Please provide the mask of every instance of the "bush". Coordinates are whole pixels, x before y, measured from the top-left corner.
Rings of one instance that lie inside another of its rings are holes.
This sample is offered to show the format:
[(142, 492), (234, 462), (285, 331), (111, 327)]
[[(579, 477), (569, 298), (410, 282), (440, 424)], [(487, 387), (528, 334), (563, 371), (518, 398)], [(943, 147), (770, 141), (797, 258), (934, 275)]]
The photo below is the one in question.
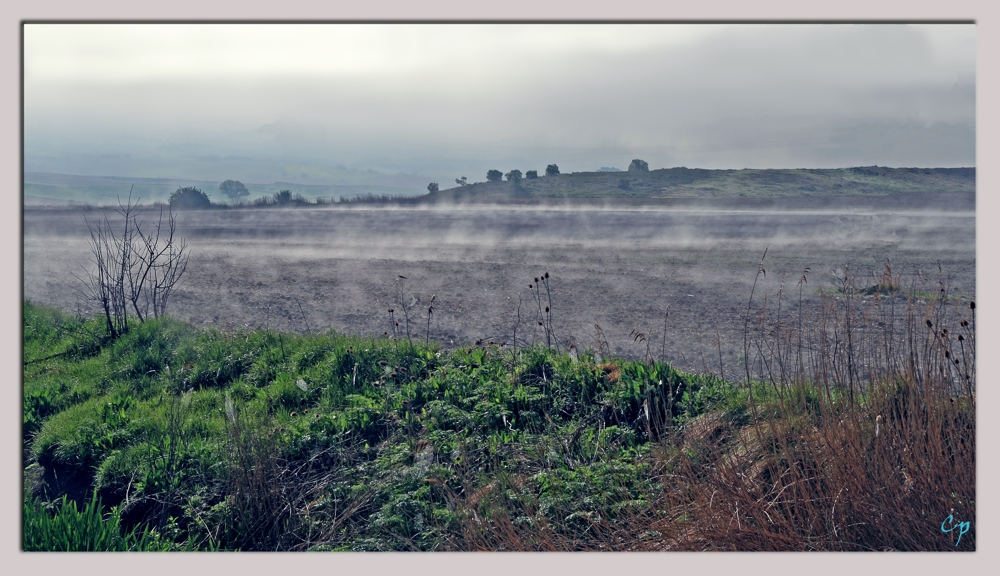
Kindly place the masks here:
[(536, 170), (528, 170), (525, 174), (525, 178), (530, 179), (536, 179), (538, 175)]
[(646, 161), (639, 159), (633, 159), (630, 164), (628, 168), (628, 172), (649, 172), (648, 164)]
[(508, 181), (517, 182), (522, 178), (522, 174), (519, 170), (515, 169), (507, 173), (505, 176)]
[(498, 182), (502, 180), (503, 175), (501, 171), (497, 170), (489, 170), (487, 173), (487, 180), (490, 182)]
[(439, 187), (438, 183), (434, 182), (432, 182), (428, 184), (427, 188), (429, 192), (429, 193), (433, 194), (438, 192), (439, 191)]
[(624, 178), (619, 180), (618, 184), (618, 188), (624, 190), (630, 190), (631, 188), (630, 181)]
[(207, 194), (195, 187), (182, 187), (172, 193), (169, 199), (169, 206), (173, 209), (204, 209), (211, 208), (211, 202)]
[(561, 174), (558, 167), (556, 164), (551, 164), (546, 167), (546, 176), (553, 176)]

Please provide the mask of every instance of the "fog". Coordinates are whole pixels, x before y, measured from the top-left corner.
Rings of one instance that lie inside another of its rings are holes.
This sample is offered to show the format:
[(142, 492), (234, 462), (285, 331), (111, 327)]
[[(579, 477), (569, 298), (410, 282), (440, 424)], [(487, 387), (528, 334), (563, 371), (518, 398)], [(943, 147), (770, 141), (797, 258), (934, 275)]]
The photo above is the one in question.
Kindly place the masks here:
[(554, 162), (564, 171), (589, 171), (643, 157), (652, 168), (682, 166), (707, 168), (836, 167), (869, 165), (949, 167), (975, 165), (975, 25), (485, 25), (143, 25), (33, 24), (25, 26), (24, 121), (25, 170), (124, 176), (230, 178), (267, 182), (293, 176), (304, 182), (331, 181), (322, 168), (339, 165), (354, 169), (414, 174), (447, 184), (462, 174), (479, 181), (488, 169), (541, 169)]
[[(435, 311), (429, 337), (447, 347), (472, 345), (478, 339), (510, 341), (516, 324), (521, 345), (539, 341), (526, 303), (518, 321), (517, 302), (529, 303), (530, 285), (540, 273), (551, 273), (553, 323), (560, 343), (591, 347), (595, 323), (600, 325), (614, 353), (636, 358), (642, 351), (629, 335), (636, 328), (651, 336), (672, 363), (686, 370), (704, 370), (703, 359), (723, 357), (728, 369), (735, 369), (741, 347), (742, 317), (761, 256), (767, 248), (766, 273), (756, 286), (759, 298), (784, 299), (790, 313), (797, 304), (798, 280), (807, 267), (812, 270), (803, 288), (803, 307), (814, 309), (821, 290), (835, 290), (847, 266), (861, 288), (876, 283), (887, 259), (903, 280), (936, 291), (941, 281), (953, 292), (975, 298), (975, 213), (967, 208), (970, 198), (949, 210), (919, 202), (893, 210), (856, 208), (856, 200), (821, 209), (708, 209), (704, 207), (565, 207), (455, 206), (427, 208), (245, 209), (179, 212), (178, 231), (188, 243), (192, 259), (167, 312), (182, 320), (222, 329), (263, 326), (303, 332), (331, 329), (354, 334), (381, 335), (389, 330), (387, 308), (401, 309), (399, 290), (404, 289), (412, 318), (425, 321), (426, 302), (435, 295)], [(84, 214), (74, 210), (27, 210), (24, 221), (24, 297), (92, 314), (92, 305), (76, 295), (90, 258)], [(92, 221), (101, 214), (92, 210), (85, 215)], [(669, 310), (666, 333), (663, 316)]]

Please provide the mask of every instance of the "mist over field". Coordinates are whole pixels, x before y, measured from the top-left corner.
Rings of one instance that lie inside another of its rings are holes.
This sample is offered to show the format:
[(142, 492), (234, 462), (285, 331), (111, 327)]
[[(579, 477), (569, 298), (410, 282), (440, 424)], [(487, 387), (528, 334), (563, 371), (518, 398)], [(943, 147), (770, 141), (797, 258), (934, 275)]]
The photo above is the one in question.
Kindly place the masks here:
[[(178, 213), (178, 231), (187, 241), (192, 254), (187, 275), (171, 303), (171, 315), (207, 326), (264, 326), (300, 332), (330, 329), (352, 334), (382, 334), (390, 330), (388, 308), (411, 307), (415, 326), (423, 324), (431, 296), (435, 296), (435, 314), (427, 336), (450, 348), (488, 339), (512, 343), (517, 323), (522, 322), (520, 338), (530, 338), (528, 285), (546, 271), (552, 276), (554, 328), (561, 344), (592, 347), (595, 323), (601, 325), (615, 354), (638, 358), (643, 352), (628, 336), (635, 329), (653, 335), (668, 360), (683, 369), (698, 370), (721, 352), (734, 371), (743, 329), (743, 313), (759, 259), (767, 247), (768, 256), (759, 294), (788, 299), (805, 267), (813, 270), (805, 289), (806, 305), (812, 305), (820, 290), (835, 290), (846, 265), (860, 285), (875, 284), (887, 258), (900, 274), (934, 280), (942, 263), (942, 279), (952, 291), (974, 298), (975, 289), (975, 204), (953, 201), (953, 209), (913, 203), (878, 209), (842, 199), (837, 206), (712, 208), (701, 206), (581, 206), (570, 203), (541, 206), (474, 205), (347, 207), (302, 209), (238, 209)], [(30, 210), (25, 215), (25, 297), (95, 312), (74, 293), (89, 255), (85, 217), (93, 222), (100, 211)], [(406, 276), (406, 298), (399, 300), (400, 275)], [(518, 299), (525, 305), (518, 321)], [(665, 335), (663, 315), (670, 310)], [(800, 303), (785, 301), (790, 310)]]

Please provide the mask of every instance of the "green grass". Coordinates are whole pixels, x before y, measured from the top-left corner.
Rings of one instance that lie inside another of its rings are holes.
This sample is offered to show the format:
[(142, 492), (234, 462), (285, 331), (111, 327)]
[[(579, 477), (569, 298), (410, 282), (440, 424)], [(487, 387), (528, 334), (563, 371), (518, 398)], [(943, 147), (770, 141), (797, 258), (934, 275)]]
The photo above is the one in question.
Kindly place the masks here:
[[(747, 386), (677, 371), (668, 364), (612, 360), (596, 363), (588, 352), (576, 359), (543, 347), (513, 350), (495, 345), (443, 350), (434, 345), (324, 333), (300, 335), (261, 330), (201, 330), (168, 318), (138, 324), (113, 343), (102, 337), (99, 324), (27, 302), (24, 306), (24, 466), (37, 465), (56, 477), (83, 478), (75, 493), (98, 494), (113, 506), (104, 533), (95, 527), (103, 511), (98, 501), (73, 503), (50, 482), (26, 483), (25, 549), (449, 550), (454, 549), (584, 549), (597, 546), (626, 547), (618, 532), (602, 532), (607, 526), (634, 527), (635, 543), (697, 517), (692, 510), (663, 499), (694, 489), (675, 485), (682, 471), (695, 483), (713, 475), (693, 465), (713, 467), (729, 458), (743, 458), (751, 448), (727, 441), (768, 425), (764, 452), (780, 455), (817, 427), (843, 419), (850, 406), (839, 389), (825, 394), (810, 384), (781, 385), (757, 379)], [(715, 414), (726, 429), (722, 436), (693, 441), (690, 431)]]
[[(527, 476), (530, 489), (551, 509), (569, 510), (612, 493), (608, 484), (632, 478), (629, 490), (648, 493), (656, 482), (635, 479), (637, 470), (649, 468), (647, 428), (636, 424), (643, 401), (666, 402), (660, 380), (673, 385), (676, 395), (690, 395), (709, 380), (679, 373), (666, 364), (617, 363), (621, 375), (613, 380), (585, 354), (579, 362), (546, 349), (509, 350), (493, 346), (442, 352), (432, 345), (348, 337), (330, 333), (303, 336), (262, 331), (224, 332), (197, 329), (166, 319), (138, 324), (126, 335), (89, 356), (59, 356), (25, 366), (25, 448), (31, 460), (58, 469), (74, 468), (94, 479), (92, 487), (113, 501), (161, 498), (169, 492), (179, 512), (195, 494), (203, 506), (214, 507), (214, 522), (225, 524), (233, 429), (225, 408), (227, 396), (241, 418), (255, 421), (254, 433), (272, 438), (281, 461), (298, 461), (325, 450), (352, 461), (322, 498), (335, 500), (374, 490), (368, 506), (375, 518), (361, 534), (344, 538), (345, 545), (359, 549), (432, 548), (432, 519), (443, 522), (451, 514), (426, 480), (434, 477), (455, 494), (486, 484), (498, 470)], [(25, 303), (25, 358), (41, 358), (72, 347), (84, 327), (95, 328), (92, 321), (77, 321), (54, 310)], [(195, 518), (188, 517), (186, 527), (207, 543)], [(678, 410), (698, 411), (700, 405), (678, 401)], [(420, 453), (429, 448), (434, 458), (422, 462)], [(416, 514), (425, 518), (420, 526), (413, 524)], [(574, 438), (571, 446), (558, 438)]]
[(122, 530), (119, 510), (113, 508), (107, 512), (95, 492), (91, 499), (80, 510), (75, 502), (64, 497), (51, 506), (47, 506), (35, 499), (26, 499), (23, 509), (23, 551), (156, 551), (193, 550), (197, 548), (177, 545), (154, 531), (147, 529)]

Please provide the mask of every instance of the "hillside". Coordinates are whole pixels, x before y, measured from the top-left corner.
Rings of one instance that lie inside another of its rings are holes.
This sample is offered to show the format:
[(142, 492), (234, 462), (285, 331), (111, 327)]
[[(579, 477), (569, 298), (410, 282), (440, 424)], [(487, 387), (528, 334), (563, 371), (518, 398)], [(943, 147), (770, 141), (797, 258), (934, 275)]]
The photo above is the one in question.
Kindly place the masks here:
[(891, 168), (872, 166), (835, 169), (766, 169), (718, 170), (679, 168), (659, 169), (646, 172), (579, 172), (522, 180), (518, 183), (505, 182), (481, 182), (443, 190), (431, 195), (431, 199), (442, 201), (454, 200), (473, 201), (480, 199), (613, 198), (617, 199), (670, 198), (724, 199), (853, 196), (884, 196), (902, 194), (975, 193), (975, 168)]

